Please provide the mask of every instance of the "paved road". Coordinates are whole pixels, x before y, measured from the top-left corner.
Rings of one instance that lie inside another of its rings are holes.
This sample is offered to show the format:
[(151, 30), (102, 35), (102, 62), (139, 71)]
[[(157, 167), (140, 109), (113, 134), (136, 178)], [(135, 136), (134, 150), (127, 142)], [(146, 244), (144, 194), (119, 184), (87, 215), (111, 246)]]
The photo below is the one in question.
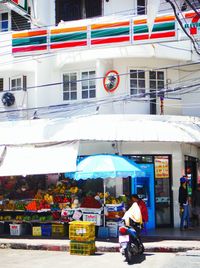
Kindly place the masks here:
[[(120, 253), (109, 253), (97, 254), (93, 256), (85, 256), (71, 255), (67, 252), (62, 252), (34, 250), (28, 250), (0, 249), (0, 267), (3, 268), (53, 268), (57, 267), (90, 268), (103, 268), (101, 267), (118, 268), (129, 267), (126, 262), (123, 261), (123, 258)], [(147, 268), (151, 267), (158, 268), (183, 268), (181, 267), (190, 268), (198, 268), (200, 261), (200, 252), (190, 253), (184, 253), (177, 254), (173, 253), (146, 253), (140, 263), (134, 264), (133, 268)]]

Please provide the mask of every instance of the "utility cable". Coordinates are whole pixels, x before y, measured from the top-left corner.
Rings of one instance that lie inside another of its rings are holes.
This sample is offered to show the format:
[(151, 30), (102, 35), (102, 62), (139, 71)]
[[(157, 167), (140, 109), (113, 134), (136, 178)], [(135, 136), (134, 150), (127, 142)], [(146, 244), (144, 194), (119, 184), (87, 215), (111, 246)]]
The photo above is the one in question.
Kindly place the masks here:
[(197, 54), (200, 55), (200, 53), (196, 47), (195, 41), (193, 39), (187, 31), (182, 24), (182, 23), (178, 15), (177, 15), (175, 6), (172, 2), (171, 0), (166, 0), (166, 2), (167, 2), (171, 5), (174, 12), (176, 18), (179, 24), (184, 32), (189, 38), (190, 39)]
[(200, 17), (200, 13), (198, 11), (194, 6), (189, 0), (185, 0), (185, 2), (193, 9), (191, 10), (195, 10), (194, 11), (198, 17)]

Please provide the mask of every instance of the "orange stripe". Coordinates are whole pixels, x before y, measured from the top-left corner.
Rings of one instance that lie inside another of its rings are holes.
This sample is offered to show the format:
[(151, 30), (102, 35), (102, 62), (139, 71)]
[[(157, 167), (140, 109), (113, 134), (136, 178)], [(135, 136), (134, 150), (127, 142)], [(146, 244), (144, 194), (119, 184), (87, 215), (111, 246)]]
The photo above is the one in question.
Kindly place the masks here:
[(31, 37), (36, 36), (45, 35), (47, 34), (47, 30), (39, 30), (41, 31), (36, 31), (24, 32), (16, 33), (12, 34), (12, 38), (16, 38)]
[(130, 24), (130, 22), (129, 21), (125, 21), (123, 22), (110, 23), (104, 24), (95, 24), (91, 25), (91, 29), (93, 30), (94, 29), (99, 29), (113, 27), (125, 26), (129, 26)]
[(189, 13), (185, 14), (185, 18), (192, 18), (196, 15), (198, 15), (194, 12)]
[(51, 34), (56, 34), (68, 32), (83, 31), (87, 30), (87, 27), (85, 26), (81, 26), (83, 27), (77, 27), (67, 28), (63, 28), (53, 29), (51, 30)]
[[(164, 17), (159, 17), (155, 19), (155, 22), (163, 22), (175, 20), (175, 16), (166, 16)], [(139, 20), (135, 20), (134, 23), (136, 25), (142, 24), (146, 24), (147, 23), (147, 19), (143, 19)]]

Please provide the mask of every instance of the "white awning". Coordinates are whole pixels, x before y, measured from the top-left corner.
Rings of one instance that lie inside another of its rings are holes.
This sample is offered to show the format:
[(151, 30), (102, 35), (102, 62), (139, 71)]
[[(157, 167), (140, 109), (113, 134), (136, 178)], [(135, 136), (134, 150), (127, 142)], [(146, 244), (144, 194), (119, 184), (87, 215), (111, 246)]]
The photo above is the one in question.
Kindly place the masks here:
[(70, 143), (64, 143), (57, 145), (48, 145), (38, 147), (34, 145), (24, 146), (6, 146), (1, 148), (0, 163), (0, 176), (24, 175), (56, 173), (73, 172), (76, 170), (76, 162), (78, 150), (78, 142), (72, 142)]
[(200, 118), (198, 117), (179, 116), (147, 115), (124, 115), (120, 114), (110, 115), (104, 114), (106, 115), (97, 115), (74, 117), (67, 118), (28, 120), (18, 121), (0, 122), (0, 145), (13, 146), (25, 146), (33, 144), (48, 144), (71, 141), (103, 141), (146, 142), (175, 142), (195, 144), (200, 144)]

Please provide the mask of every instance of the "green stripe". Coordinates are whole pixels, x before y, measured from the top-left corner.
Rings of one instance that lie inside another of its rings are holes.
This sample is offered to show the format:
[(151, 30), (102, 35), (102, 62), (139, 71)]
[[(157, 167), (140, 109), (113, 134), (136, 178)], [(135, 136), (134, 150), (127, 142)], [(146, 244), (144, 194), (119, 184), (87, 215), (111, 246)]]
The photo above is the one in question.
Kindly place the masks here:
[[(175, 22), (169, 22), (167, 23), (163, 23), (155, 24), (153, 27), (153, 32), (158, 32), (162, 31), (175, 30)], [(133, 29), (134, 33), (138, 34), (143, 33), (148, 33), (149, 29), (148, 31), (148, 27), (145, 23), (145, 25), (134, 26)]]
[(75, 33), (65, 34), (53, 35), (50, 37), (50, 41), (51, 43), (58, 42), (71, 41), (80, 40), (87, 39), (87, 33), (85, 32), (81, 32), (79, 33)]
[(47, 43), (47, 37), (45, 36), (40, 36), (38, 37), (25, 38), (13, 39), (12, 42), (12, 46), (24, 46), (31, 45), (42, 44)]
[(129, 35), (130, 31), (130, 28), (128, 27), (124, 27), (126, 28), (109, 29), (103, 30), (97, 30), (91, 31), (91, 38), (98, 38), (107, 37), (116, 36), (125, 35)]

